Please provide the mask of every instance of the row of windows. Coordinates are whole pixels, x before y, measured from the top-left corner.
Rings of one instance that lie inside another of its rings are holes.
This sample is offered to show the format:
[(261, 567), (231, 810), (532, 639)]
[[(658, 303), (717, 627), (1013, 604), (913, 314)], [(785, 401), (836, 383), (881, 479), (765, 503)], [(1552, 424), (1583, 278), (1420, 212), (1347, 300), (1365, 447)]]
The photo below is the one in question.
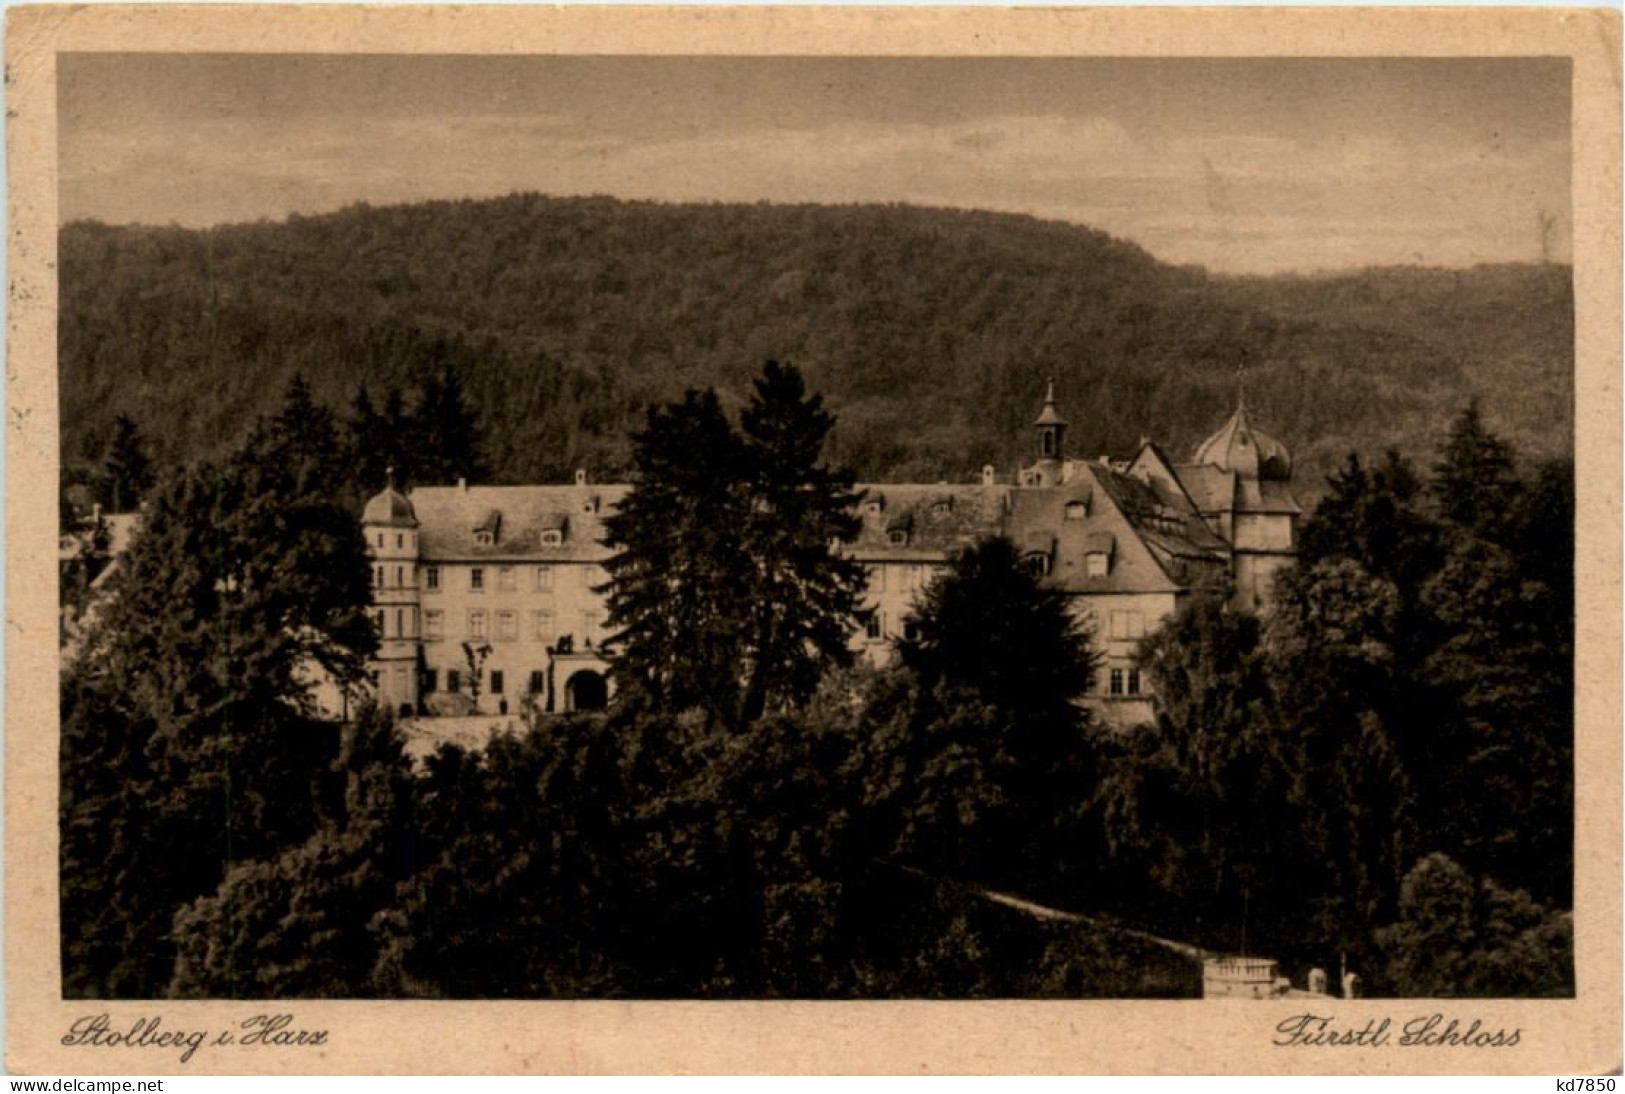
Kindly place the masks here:
[[(457, 669), (445, 669), (443, 679), (440, 671), (431, 668), (423, 670), (421, 677), (421, 688), (425, 693), (438, 691), (443, 681), (446, 692), (454, 693), (461, 690), (463, 683), (463, 672)], [(484, 691), (494, 697), (506, 694), (506, 675), (504, 670), (491, 670), (487, 675)], [(529, 673), (526, 683), (526, 693), (532, 695), (543, 694), (546, 690), (546, 673), (541, 670), (534, 670)]]
[[(505, 565), (490, 568), (478, 566), (468, 568), (468, 590), (475, 592), (484, 591), (488, 586), (488, 569), (494, 570), (495, 586), (499, 591), (516, 591), (519, 584), (519, 567)], [(554, 566), (549, 565), (529, 566), (530, 576), (526, 586), (538, 592), (551, 591), (555, 586)], [(608, 577), (599, 566), (574, 566), (578, 587), (589, 588), (603, 583)], [(424, 571), (424, 588), (431, 593), (442, 589), (442, 575), (440, 566), (425, 566)]]
[[(492, 613), (484, 609), (469, 609), (466, 615), (464, 635), (471, 639), (485, 640), (493, 637), (500, 641), (513, 641), (519, 638), (521, 613), (513, 610), (503, 610)], [(547, 608), (528, 612), (528, 637), (541, 641), (548, 641), (556, 636), (555, 613)], [(445, 630), (445, 612), (435, 609), (424, 611), (424, 638), (437, 639), (447, 637)], [(601, 617), (599, 612), (587, 611), (580, 614), (580, 633), (589, 637), (597, 634)]]
[[(394, 533), (395, 546), (396, 550), (406, 550), (415, 549), (415, 544), (409, 540), (411, 533)], [(380, 531), (376, 536), (376, 547), (381, 550), (386, 548), (386, 533)]]
[[(490, 570), (494, 570), (495, 588), (501, 591), (517, 591), (519, 584), (518, 567), (512, 566), (485, 567), (477, 566), (467, 570), (468, 590), (477, 592), (484, 591), (490, 584)], [(410, 574), (409, 568), (403, 565), (375, 564), (373, 577), (375, 587), (407, 587)], [(554, 566), (549, 565), (531, 566), (527, 587), (542, 592), (550, 591), (555, 588)], [(571, 566), (576, 574), (576, 583), (583, 588), (590, 588), (603, 583), (608, 577), (599, 566)], [(441, 566), (429, 565), (422, 568), (423, 588), (429, 592), (439, 592), (444, 586), (444, 577)]]

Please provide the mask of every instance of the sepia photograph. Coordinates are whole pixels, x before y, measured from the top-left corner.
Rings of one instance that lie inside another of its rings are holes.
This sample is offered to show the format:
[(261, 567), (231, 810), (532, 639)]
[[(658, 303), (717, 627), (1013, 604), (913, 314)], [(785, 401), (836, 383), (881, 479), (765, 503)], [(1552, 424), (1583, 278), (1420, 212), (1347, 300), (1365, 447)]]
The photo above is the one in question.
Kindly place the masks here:
[[(1544, 50), (1463, 56), (895, 55), (779, 53), (236, 51), (66, 48), (53, 56), (53, 429), (34, 489), (56, 496), (55, 658), (31, 683), (55, 693), (51, 893), (62, 1050), (151, 1041), (176, 1004), (316, 1001), (1187, 1001), (1256, 1025), (1259, 1045), (1383, 1044), (1388, 1038), (1454, 1048), (1476, 1068), (1531, 1035), (1496, 1002), (1577, 999), (1577, 602), (1594, 593), (1577, 580), (1576, 62)], [(265, 1045), (322, 1045), (328, 1034), (237, 1007)]]

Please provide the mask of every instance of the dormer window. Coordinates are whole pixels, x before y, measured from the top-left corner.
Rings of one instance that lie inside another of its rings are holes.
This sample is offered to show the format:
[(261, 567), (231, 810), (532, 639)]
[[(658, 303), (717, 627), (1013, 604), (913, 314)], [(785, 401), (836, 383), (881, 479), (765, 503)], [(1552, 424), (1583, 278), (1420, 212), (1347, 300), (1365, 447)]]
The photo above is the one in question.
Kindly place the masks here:
[(1024, 563), (1029, 573), (1034, 577), (1041, 578), (1050, 574), (1051, 560), (1048, 554), (1034, 552), (1026, 556)]
[(884, 497), (881, 495), (876, 495), (867, 499), (864, 504), (864, 509), (867, 514), (877, 516), (883, 513), (885, 506)]
[(932, 513), (936, 516), (947, 516), (952, 513), (953, 505), (952, 496), (935, 499), (932, 505)]
[(488, 547), (495, 546), (500, 536), (501, 518), (501, 512), (493, 509), (474, 527), (474, 538), (477, 546)]
[(1088, 503), (1079, 499), (1067, 503), (1065, 510), (1065, 519), (1069, 521), (1081, 521), (1088, 517)]
[(562, 531), (559, 529), (548, 529), (541, 532), (540, 541), (543, 546), (562, 546)]
[(1115, 537), (1108, 532), (1098, 532), (1089, 536), (1084, 544), (1085, 572), (1086, 576), (1092, 578), (1103, 578), (1109, 575), (1113, 555), (1115, 551)]
[(908, 542), (908, 533), (906, 529), (893, 529), (888, 534), (888, 541), (891, 546), (906, 546)]

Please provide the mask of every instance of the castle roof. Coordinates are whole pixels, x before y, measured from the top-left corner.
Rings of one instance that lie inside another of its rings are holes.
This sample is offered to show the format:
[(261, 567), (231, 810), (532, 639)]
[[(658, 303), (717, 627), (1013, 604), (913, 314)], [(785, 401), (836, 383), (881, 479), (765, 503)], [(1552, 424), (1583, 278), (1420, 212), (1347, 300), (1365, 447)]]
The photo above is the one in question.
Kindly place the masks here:
[(1192, 462), (1196, 464), (1208, 464), (1235, 472), (1244, 479), (1283, 481), (1290, 480), (1292, 465), (1291, 455), (1284, 444), (1260, 430), (1252, 422), (1245, 403), (1242, 399), (1233, 414), (1218, 430), (1199, 445), (1194, 452)]
[[(1003, 485), (959, 484), (868, 484), (857, 487), (864, 499), (859, 508), (861, 523), (857, 537), (847, 546), (856, 558), (939, 561), (954, 551), (1000, 533), (1011, 487)], [(893, 543), (893, 533), (903, 533), (903, 543)]]
[(363, 524), (413, 528), (418, 524), (413, 504), (407, 497), (395, 490), (392, 483), (366, 503), (362, 518)]
[(1040, 426), (1064, 426), (1068, 423), (1060, 416), (1055, 406), (1054, 382), (1052, 378), (1048, 383), (1046, 393), (1044, 405), (1033, 425)]
[[(603, 520), (630, 488), (624, 485), (536, 485), (532, 486), (442, 486), (417, 488), (410, 497), (420, 524), (420, 557), (426, 561), (604, 561), (612, 552), (600, 542), (605, 536)], [(480, 532), (492, 537), (490, 543), (480, 542)], [(553, 533), (545, 543), (543, 533)]]

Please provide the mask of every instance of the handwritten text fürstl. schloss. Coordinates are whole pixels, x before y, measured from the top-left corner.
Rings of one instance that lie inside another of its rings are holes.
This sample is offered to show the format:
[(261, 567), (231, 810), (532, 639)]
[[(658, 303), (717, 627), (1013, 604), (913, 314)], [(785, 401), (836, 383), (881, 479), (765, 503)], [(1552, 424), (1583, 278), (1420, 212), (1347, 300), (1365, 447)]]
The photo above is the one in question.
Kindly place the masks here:
[(1360, 1027), (1336, 1025), (1335, 1016), (1303, 1013), (1284, 1020), (1276, 1026), (1275, 1046), (1382, 1047), (1391, 1044), (1400, 1048), (1433, 1047), (1494, 1048), (1515, 1046), (1519, 1043), (1521, 1029), (1486, 1028), (1481, 1019), (1473, 1018), (1470, 1023), (1438, 1013), (1416, 1017), (1396, 1028), (1392, 1018), (1369, 1019)]
[(187, 1029), (168, 1026), (161, 1016), (144, 1016), (115, 1023), (107, 1013), (85, 1016), (74, 1021), (60, 1042), (66, 1047), (75, 1047), (176, 1051), (181, 1063), (188, 1063), (201, 1048), (263, 1049), (326, 1045), (329, 1031), (295, 1028), (292, 1014), (257, 1014), (223, 1030)]

